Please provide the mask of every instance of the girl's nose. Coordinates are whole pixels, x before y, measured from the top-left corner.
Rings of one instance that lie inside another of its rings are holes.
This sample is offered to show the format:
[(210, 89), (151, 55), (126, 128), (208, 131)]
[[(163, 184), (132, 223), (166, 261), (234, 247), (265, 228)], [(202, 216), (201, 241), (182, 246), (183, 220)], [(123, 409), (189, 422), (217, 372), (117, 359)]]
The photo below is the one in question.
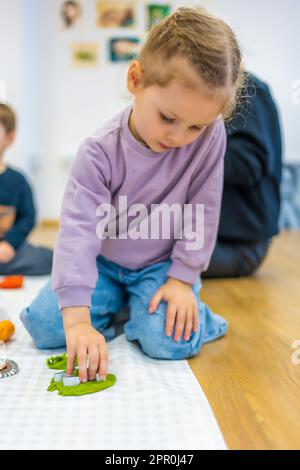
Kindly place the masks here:
[(187, 136), (186, 132), (174, 132), (174, 134), (170, 135), (167, 136), (165, 141), (172, 147), (179, 147), (185, 145), (187, 141)]
[(176, 126), (176, 123), (172, 129), (172, 132), (167, 135), (166, 140), (168, 143), (169, 141), (170, 146), (178, 147), (186, 145), (189, 141), (190, 136), (189, 129), (184, 126), (180, 125), (180, 123), (179, 122)]

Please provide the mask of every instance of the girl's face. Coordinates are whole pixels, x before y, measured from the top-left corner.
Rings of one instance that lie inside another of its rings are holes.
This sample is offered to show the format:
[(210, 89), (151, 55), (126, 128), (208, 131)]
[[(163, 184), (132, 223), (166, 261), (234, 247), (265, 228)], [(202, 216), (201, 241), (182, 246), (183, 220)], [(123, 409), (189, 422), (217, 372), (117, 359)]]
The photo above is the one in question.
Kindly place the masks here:
[[(166, 151), (168, 148), (181, 147), (191, 144), (204, 130), (209, 125), (222, 115), (220, 113), (224, 103), (224, 96), (217, 95), (213, 96), (209, 95), (207, 87), (204, 85), (195, 91), (187, 88), (176, 80), (171, 81), (167, 86), (163, 88), (156, 85), (149, 86), (145, 89), (136, 87), (137, 81), (136, 76), (133, 80), (134, 88), (130, 87), (130, 91), (135, 94), (133, 109), (129, 121), (129, 127), (134, 137), (139, 141), (157, 153)], [(199, 83), (199, 77), (196, 75), (197, 82)], [(130, 80), (130, 70), (129, 72), (129, 82)]]

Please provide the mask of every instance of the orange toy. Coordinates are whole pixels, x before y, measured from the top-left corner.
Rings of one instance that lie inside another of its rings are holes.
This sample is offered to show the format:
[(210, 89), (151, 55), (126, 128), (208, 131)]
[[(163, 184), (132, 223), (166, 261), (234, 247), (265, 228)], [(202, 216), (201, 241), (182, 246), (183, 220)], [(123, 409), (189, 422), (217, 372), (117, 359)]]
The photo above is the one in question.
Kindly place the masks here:
[(15, 331), (15, 327), (13, 323), (12, 322), (8, 320), (5, 320), (0, 322), (0, 341), (6, 342), (11, 338)]
[(4, 278), (2, 282), (0, 282), (0, 288), (7, 289), (18, 289), (23, 287), (24, 279), (25, 278), (21, 275), (17, 275), (13, 276), (9, 276)]

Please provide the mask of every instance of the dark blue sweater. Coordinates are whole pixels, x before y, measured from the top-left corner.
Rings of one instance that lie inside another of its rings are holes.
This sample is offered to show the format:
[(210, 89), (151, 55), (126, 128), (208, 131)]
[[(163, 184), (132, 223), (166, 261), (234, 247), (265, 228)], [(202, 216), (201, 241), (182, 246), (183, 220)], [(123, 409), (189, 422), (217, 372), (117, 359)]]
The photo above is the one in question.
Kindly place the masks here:
[(17, 171), (10, 168), (7, 169), (4, 173), (0, 174), (0, 206), (14, 207), (16, 215), (14, 225), (1, 239), (6, 241), (16, 249), (23, 243), (35, 224), (35, 210), (31, 188), (23, 175)]
[(254, 76), (249, 74), (250, 80), (246, 92), (247, 97), (243, 99), (243, 110), (227, 126), (228, 143), (225, 158), (224, 190), (218, 239), (235, 243), (266, 241), (278, 232), (278, 220), (280, 208), (280, 190), (282, 159), (282, 146), (280, 125), (277, 109), (267, 85)]

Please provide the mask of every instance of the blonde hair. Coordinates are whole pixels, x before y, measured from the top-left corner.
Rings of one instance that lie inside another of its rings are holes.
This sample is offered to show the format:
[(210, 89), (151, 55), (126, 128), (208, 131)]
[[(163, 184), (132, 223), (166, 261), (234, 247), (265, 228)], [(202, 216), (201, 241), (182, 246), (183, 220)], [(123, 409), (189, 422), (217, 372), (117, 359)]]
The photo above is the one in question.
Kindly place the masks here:
[(5, 104), (0, 103), (0, 122), (4, 127), (6, 131), (7, 134), (15, 130), (16, 128), (16, 117), (14, 112), (11, 107), (10, 107)]
[(224, 21), (210, 14), (203, 8), (196, 8), (180, 7), (173, 13), (151, 28), (149, 32), (145, 43), (138, 57), (143, 72), (142, 85), (145, 88), (152, 85), (167, 86), (172, 79), (180, 79), (184, 85), (192, 89), (196, 88), (195, 82), (190, 80), (184, 70), (178, 70), (178, 66), (172, 67), (170, 63), (171, 59), (181, 57), (187, 59), (208, 87), (213, 93), (218, 89), (224, 88), (233, 89), (222, 110), (223, 118), (229, 120), (238, 102), (245, 86), (246, 75), (242, 63), (242, 54), (234, 32)]

